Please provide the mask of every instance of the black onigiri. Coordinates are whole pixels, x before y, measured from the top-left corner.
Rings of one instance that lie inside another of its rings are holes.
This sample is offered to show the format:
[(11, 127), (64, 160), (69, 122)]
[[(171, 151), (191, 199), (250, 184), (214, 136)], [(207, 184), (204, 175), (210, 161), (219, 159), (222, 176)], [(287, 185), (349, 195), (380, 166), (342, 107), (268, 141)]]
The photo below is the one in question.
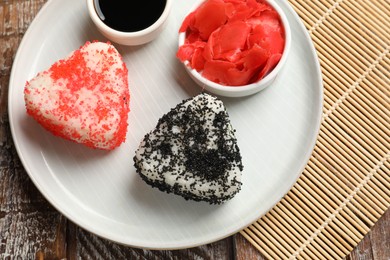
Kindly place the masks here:
[(202, 93), (192, 98), (185, 100), (170, 111), (159, 120), (155, 129), (146, 135), (140, 144), (133, 159), (137, 172), (146, 183), (162, 191), (179, 195), (188, 200), (205, 201), (211, 204), (220, 204), (234, 197), (241, 190), (241, 175), (243, 168), (241, 157), (234, 130), (231, 125), (228, 114), (221, 100), (206, 93)]

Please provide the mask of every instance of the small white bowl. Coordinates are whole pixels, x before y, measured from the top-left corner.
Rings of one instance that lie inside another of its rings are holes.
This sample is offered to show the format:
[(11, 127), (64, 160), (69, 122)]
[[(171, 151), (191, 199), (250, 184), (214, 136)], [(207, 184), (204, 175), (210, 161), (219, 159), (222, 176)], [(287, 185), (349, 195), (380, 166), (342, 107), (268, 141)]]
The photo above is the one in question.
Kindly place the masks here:
[(167, 23), (167, 19), (171, 10), (172, 0), (166, 0), (166, 4), (162, 14), (157, 21), (150, 26), (142, 30), (134, 32), (125, 32), (113, 29), (105, 24), (99, 17), (95, 9), (94, 0), (87, 0), (88, 11), (91, 18), (93, 22), (101, 33), (107, 38), (111, 41), (119, 44), (132, 46), (135, 45), (139, 45), (147, 43), (155, 39), (162, 31)]
[[(239, 97), (248, 96), (256, 93), (262, 90), (271, 85), (284, 65), (288, 56), (290, 50), (291, 40), (291, 34), (290, 27), (289, 23), (285, 14), (279, 6), (273, 1), (267, 1), (276, 11), (279, 15), (283, 24), (285, 33), (285, 43), (284, 50), (282, 56), (280, 60), (273, 70), (267, 74), (264, 78), (257, 82), (246, 85), (240, 86), (232, 86), (222, 85), (209, 80), (205, 78), (197, 71), (189, 66), (187, 61), (184, 64), (186, 69), (192, 79), (201, 87), (207, 91), (215, 94), (220, 96), (231, 97)], [(184, 44), (186, 36), (185, 32), (179, 34), (179, 47)], [(196, 10), (204, 1), (200, 1), (192, 7), (188, 14)]]

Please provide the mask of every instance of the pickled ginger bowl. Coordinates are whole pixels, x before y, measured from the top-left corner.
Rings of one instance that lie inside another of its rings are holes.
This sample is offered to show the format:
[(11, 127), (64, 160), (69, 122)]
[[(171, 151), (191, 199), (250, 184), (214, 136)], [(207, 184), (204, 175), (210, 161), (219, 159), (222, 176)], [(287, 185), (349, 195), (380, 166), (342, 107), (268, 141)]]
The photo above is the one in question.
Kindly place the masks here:
[(271, 85), (286, 62), (291, 44), (291, 35), (289, 23), (283, 11), (274, 1), (256, 0), (228, 1), (222, 0), (202, 0), (193, 6), (183, 21), (179, 31), (179, 46), (176, 56), (184, 65), (191, 78), (203, 89), (217, 95), (231, 97), (240, 97), (254, 94)]

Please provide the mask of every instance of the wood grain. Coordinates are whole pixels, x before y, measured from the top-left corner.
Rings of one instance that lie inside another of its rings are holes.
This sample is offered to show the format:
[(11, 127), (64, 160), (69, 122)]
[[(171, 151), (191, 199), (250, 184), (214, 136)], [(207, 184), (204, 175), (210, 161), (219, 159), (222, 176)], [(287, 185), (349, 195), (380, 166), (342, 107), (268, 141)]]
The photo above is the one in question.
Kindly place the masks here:
[(267, 259), (261, 254), (259, 252), (251, 243), (240, 234), (236, 234), (234, 237), (234, 242), (235, 254), (234, 252), (235, 259), (240, 260), (248, 260), (246, 259), (255, 260), (263, 260)]
[(105, 259), (195, 259), (231, 259), (233, 255), (232, 241), (232, 237), (210, 244), (194, 248), (181, 250), (171, 250), (173, 251), (165, 250), (147, 250), (131, 248), (119, 245), (95, 236), (90, 233), (85, 231), (80, 228), (76, 227), (75, 238), (77, 242), (77, 250), (71, 255), (69, 255), (70, 259), (97, 259), (101, 257)]
[(42, 196), (30, 180), (19, 160), (13, 145), (8, 122), (7, 105), (8, 83), (13, 60), (20, 41), (24, 33), (42, 5), (45, 1), (0, 1), (0, 8), (0, 78), (0, 147), (1, 151), (0, 156), (0, 253), (0, 259), (12, 259), (16, 258), (25, 259), (58, 259), (66, 257), (65, 250), (65, 228), (66, 219), (53, 208)]
[[(46, 1), (42, 0), (14, 0), (0, 0), (0, 259), (161, 259), (253, 259), (260, 260), (266, 258), (240, 234), (235, 235), (214, 243), (190, 249), (167, 251), (145, 250), (122, 246), (93, 235), (70, 222), (50, 205), (42, 196), (31, 181), (23, 168), (14, 148), (8, 122), (7, 105), (8, 83), (14, 57), (22, 37), (39, 10)], [(360, 243), (346, 259), (368, 259), (385, 260), (390, 259), (390, 210), (387, 211)]]
[(364, 238), (359, 244), (357, 248), (351, 252), (351, 254), (345, 259), (348, 260), (373, 259), (390, 259), (390, 210), (387, 211), (376, 224), (368, 234)]

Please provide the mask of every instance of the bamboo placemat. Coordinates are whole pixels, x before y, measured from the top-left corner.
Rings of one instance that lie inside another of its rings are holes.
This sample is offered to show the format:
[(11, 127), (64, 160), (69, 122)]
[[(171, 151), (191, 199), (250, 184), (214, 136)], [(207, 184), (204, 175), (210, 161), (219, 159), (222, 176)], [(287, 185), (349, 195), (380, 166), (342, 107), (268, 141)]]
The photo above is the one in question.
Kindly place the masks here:
[(267, 214), (247, 228), (241, 231), (242, 235), (256, 247), (265, 256), (270, 259), (341, 259), (350, 253), (390, 205), (390, 46), (390, 0), (288, 0), (302, 20), (309, 32), (315, 45), (321, 64), (324, 86), (324, 103), (322, 123), (317, 142), (311, 157), (299, 180), (284, 198)]

